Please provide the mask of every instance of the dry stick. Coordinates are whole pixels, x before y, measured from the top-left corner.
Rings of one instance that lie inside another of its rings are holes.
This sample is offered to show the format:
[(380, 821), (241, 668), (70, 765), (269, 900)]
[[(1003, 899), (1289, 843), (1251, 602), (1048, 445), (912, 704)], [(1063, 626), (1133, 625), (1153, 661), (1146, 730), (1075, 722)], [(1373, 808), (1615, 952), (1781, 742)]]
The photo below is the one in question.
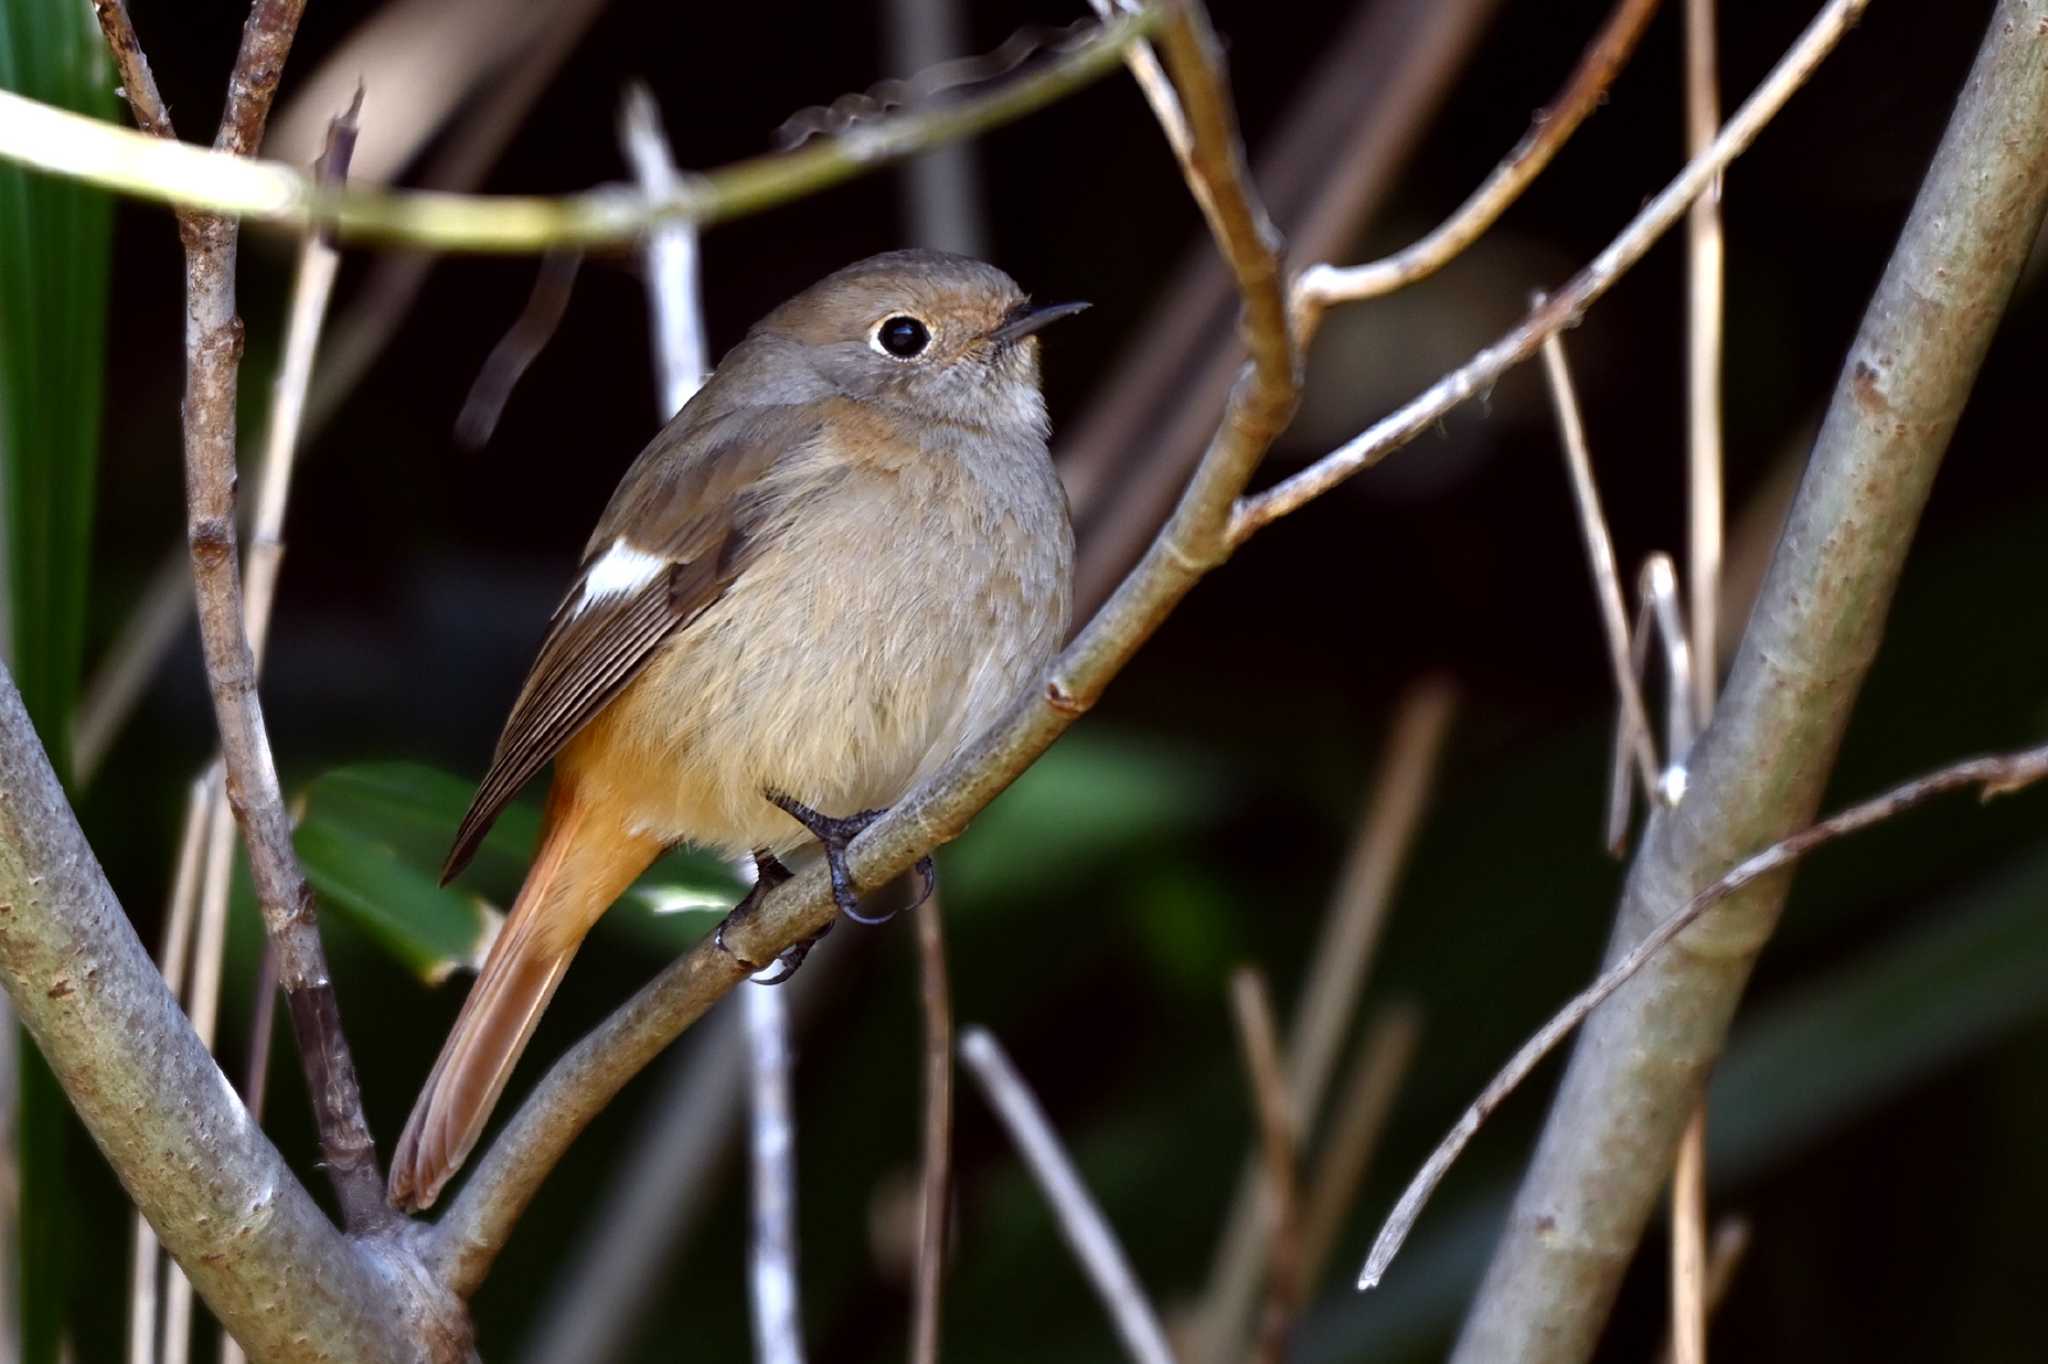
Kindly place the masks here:
[(248, 148), (231, 147), (233, 158), (176, 143), (152, 141), (126, 130), (0, 91), (0, 158), (132, 195), (298, 230), (331, 227), (341, 239), (470, 251), (524, 254), (556, 247), (624, 246), (663, 222), (681, 217), (702, 225), (742, 216), (836, 184), (937, 144), (978, 134), (1039, 109), (1116, 67), (1124, 46), (1160, 24), (1166, 6), (1157, 4), (1110, 24), (1040, 68), (976, 97), (863, 125), (795, 151), (752, 158), (707, 174), (664, 200), (617, 188), (600, 188), (557, 198), (352, 188), (325, 190), (292, 166), (246, 159)]
[(1394, 1098), (1414, 1058), (1421, 1028), (1420, 1013), (1411, 1003), (1386, 1006), (1372, 1019), (1353, 1065), (1340, 1089), (1337, 1105), (1314, 1166), (1304, 1182), (1306, 1213), (1302, 1234), (1302, 1283), (1307, 1291), (1314, 1292), (1345, 1216), (1353, 1210), (1355, 1198), (1392, 1110)]
[[(1647, 555), (1637, 579), (1638, 607), (1630, 640), (1628, 675), (1639, 696), (1645, 684), (1652, 642), (1662, 643), (1666, 670), (1664, 752), (1672, 757), (1665, 765), (1649, 799), (1671, 805), (1684, 796), (1687, 775), (1682, 759), (1694, 743), (1692, 661), (1678, 597), (1676, 571), (1668, 555), (1660, 551)], [(1632, 804), (1631, 734), (1640, 729), (1625, 707), (1617, 707), (1610, 772), (1606, 847), (1618, 858), (1625, 849)]]
[[(1202, 242), (1162, 288), (1162, 300), (1123, 347), (1124, 360), (1096, 386), (1089, 403), (1061, 435), (1057, 452), (1061, 475), (1070, 492), (1079, 542), (1075, 607), (1085, 617), (1106, 599), (1155, 533), (1206, 447), (1243, 361), (1243, 346), (1231, 324), (1241, 304), (1232, 274)], [(1257, 182), (1279, 221), (1289, 222), (1292, 251), (1307, 259), (1343, 249), (1377, 208), (1449, 91), (1500, 0), (1426, 0), (1422, 4), (1359, 0), (1356, 16), (1337, 33), (1257, 159)]]
[[(1455, 690), (1445, 678), (1431, 678), (1411, 686), (1395, 709), (1387, 750), (1375, 775), (1318, 939), (1309, 959), (1312, 964), (1292, 1021), (1287, 1085), (1298, 1130), (1313, 1130), (1386, 920), (1393, 889), (1431, 795), (1432, 781), (1455, 708)], [(1218, 1241), (1204, 1295), (1195, 1357), (1215, 1364), (1240, 1359), (1263, 1268), (1266, 1239), (1261, 1233), (1258, 1202), (1259, 1166), (1248, 1159)]]
[(1671, 1286), (1674, 1364), (1706, 1364), (1706, 1267), (1705, 1131), (1706, 1107), (1703, 1096), (1689, 1120), (1673, 1170), (1671, 1197)]
[[(654, 322), (656, 379), (664, 420), (679, 412), (702, 383), (710, 367), (701, 306), (698, 232), (692, 223), (681, 221), (661, 226), (649, 234), (643, 246), (647, 293)], [(643, 192), (656, 197), (672, 194), (685, 182), (672, 157), (654, 96), (642, 82), (628, 84), (621, 106), (619, 130), (622, 149)]]
[(1821, 845), (1877, 824), (1939, 795), (1966, 788), (1979, 788), (1984, 798), (2007, 794), (2048, 777), (2048, 744), (2030, 750), (1963, 761), (1905, 783), (1778, 842), (1738, 864), (1657, 925), (1636, 946), (1561, 1009), (1521, 1047), (1467, 1109), (1406, 1188), (1375, 1241), (1359, 1280), (1360, 1290), (1376, 1288), (1434, 1190), (1484, 1121), (1579, 1024), (1635, 975), (1645, 963), (1718, 904), (1762, 878), (1785, 869)]
[(787, 1005), (778, 987), (755, 984), (743, 992), (751, 1061), (751, 1175), (750, 1296), (756, 1356), (764, 1364), (802, 1364), (804, 1356), (801, 1336), (794, 1217), (795, 1131), (791, 1095)]
[(1243, 499), (1231, 518), (1228, 540), (1233, 545), (1399, 449), (1470, 398), (1489, 389), (1504, 372), (1533, 356), (1546, 338), (1572, 325), (1683, 215), (1691, 201), (1710, 187), (1726, 166), (1742, 153), (1827, 56), (1868, 5), (1869, 0), (1831, 0), (1718, 135), (1707, 153), (1692, 160), (1589, 265), (1532, 312), (1520, 325), (1400, 409), (1308, 467), (1258, 495)]
[[(255, 665), (241, 601), (235, 525), (235, 399), (243, 330), (235, 308), (236, 225), (233, 220), (188, 211), (179, 218), (186, 256), (187, 318), (187, 386), (183, 410), (190, 550), (207, 672), (221, 734), (228, 802), (243, 825), (252, 875), (268, 935), (275, 944), (327, 1165), (350, 1228), (389, 1226), (396, 1218), (383, 1199), (383, 1185), (315, 920), (315, 901), (293, 854), (291, 832), (256, 690)], [(246, 23), (216, 141), (216, 148), (245, 159), (257, 148), (304, 0), (257, 0)], [(138, 123), (163, 137), (171, 126), (120, 0), (100, 0), (97, 10)]]
[[(1244, 318), (1252, 361), (1176, 510), (1141, 561), (1029, 693), (922, 787), (902, 800), (850, 845), (849, 869), (859, 883), (879, 884), (907, 870), (918, 857), (952, 838), (1087, 709), (1195, 583), (1247, 536), (1407, 442), (1537, 346), (1603, 291), (1750, 140), (1824, 55), (1868, 0), (1834, 0), (1714, 145), (1545, 311), (1417, 401), (1312, 469), (1255, 500), (1237, 500), (1258, 463), (1290, 419), (1299, 393), (1275, 236), (1250, 191), (1214, 35), (1198, 3), (1175, 4), (1159, 39), (1196, 141), (1193, 167), (1218, 201), (1222, 249), (1246, 297)], [(673, 963), (555, 1064), (480, 1159), (452, 1205), (422, 1247), (439, 1282), (459, 1296), (475, 1291), (537, 1189), (574, 1139), (626, 1082), (746, 975), (740, 960), (766, 960), (829, 923), (835, 912), (823, 868), (812, 867), (765, 897), (745, 922), (727, 928), (728, 952), (706, 942)]]
[(1561, 440), (1584, 545), (1589, 561), (1628, 746), (1633, 753), (1642, 789), (1654, 799), (1660, 790), (1658, 766), (1647, 710), (1633, 670), (1627, 616), (1609, 528), (1600, 502), (1582, 417), (1560, 335), (1551, 335), (1542, 346), (1547, 383), (1560, 428)]
[(1492, 226), (1542, 172), (1587, 117), (1601, 105), (1658, 7), (1659, 0), (1620, 0), (1552, 102), (1537, 112), (1528, 131), (1454, 214), (1420, 240), (1380, 260), (1352, 267), (1317, 265), (1304, 272), (1295, 286), (1296, 333), (1304, 343), (1315, 331), (1325, 309), (1331, 304), (1380, 297), (1432, 275), (1470, 246)]
[[(1718, 186), (1695, 201), (1688, 214), (1687, 389), (1688, 413), (1688, 567), (1690, 650), (1694, 666), (1689, 698), (1697, 725), (1704, 728), (1711, 715), (1718, 672), (1717, 616), (1723, 547), (1722, 368), (1724, 247)], [(1681, 1141), (1674, 1173), (1671, 1227), (1671, 1274), (1677, 1364), (1706, 1364), (1706, 1308), (1702, 1298), (1706, 1254), (1705, 1113), (1703, 1097)], [(1688, 155), (1695, 155), (1710, 141), (1720, 118), (1714, 0), (1685, 0), (1685, 100)], [(1669, 759), (1682, 764), (1685, 754), (1673, 748)]]
[(1232, 974), (1231, 987), (1233, 1014), (1251, 1087), (1262, 1155), (1267, 1248), (1266, 1263), (1266, 1301), (1253, 1357), (1263, 1364), (1281, 1364), (1288, 1357), (1291, 1332), (1303, 1300), (1297, 1163), (1298, 1125), (1281, 1054), (1270, 998), (1262, 975), (1255, 968), (1241, 967)]
[(968, 1027), (962, 1035), (959, 1054), (982, 1087), (985, 1096), (1019, 1148), (1029, 1170), (1050, 1203), (1063, 1235), (1109, 1311), (1125, 1350), (1141, 1364), (1174, 1364), (1163, 1328), (1130, 1267), (1106, 1219), (1095, 1204), (1035, 1098), (992, 1035), (980, 1027)]
[(915, 912), (924, 1038), (922, 1153), (919, 1235), (910, 1364), (937, 1364), (939, 1349), (941, 1302), (952, 1181), (953, 1073), (953, 1023), (941, 902), (935, 892)]
[[(182, 992), (200, 886), (205, 834), (218, 776), (213, 767), (193, 784), (188, 796), (169, 904), (165, 917), (159, 962), (167, 987), (174, 996)], [(162, 1279), (161, 1246), (144, 1215), (136, 1212), (130, 1286), (127, 1364), (156, 1364), (160, 1285)]]
[[(89, 780), (155, 676), (193, 611), (185, 555), (174, 550), (159, 562), (143, 592), (85, 686), (78, 709), (74, 754), (78, 785)], [(604, 0), (560, 0), (549, 7), (544, 25), (500, 80), (492, 81), (418, 178), (424, 187), (443, 190), (470, 190), (487, 173), (602, 5)], [(307, 396), (302, 436), (308, 444), (386, 351), (389, 338), (406, 317), (436, 258), (430, 255), (403, 251), (383, 254), (374, 263), (352, 303), (329, 329), (321, 367)]]
[[(1704, 1275), (1703, 1308), (1709, 1318), (1719, 1309), (1747, 1252), (1751, 1238), (1749, 1223), (1739, 1217), (1724, 1218), (1715, 1232)], [(1662, 1364), (1676, 1364), (1674, 1341), (1667, 1339), (1655, 1357)]]
[(550, 341), (566, 313), (584, 256), (580, 250), (552, 251), (543, 257), (525, 307), (486, 357), (452, 427), (457, 441), (473, 451), (489, 442), (517, 383)]

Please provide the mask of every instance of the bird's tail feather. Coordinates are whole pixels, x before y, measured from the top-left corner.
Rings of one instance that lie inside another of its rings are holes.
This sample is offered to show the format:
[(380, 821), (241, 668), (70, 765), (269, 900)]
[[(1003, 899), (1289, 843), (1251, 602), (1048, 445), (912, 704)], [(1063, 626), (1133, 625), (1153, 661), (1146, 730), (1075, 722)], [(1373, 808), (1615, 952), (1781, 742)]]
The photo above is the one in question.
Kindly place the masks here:
[(394, 1205), (407, 1210), (429, 1208), (469, 1154), (575, 952), (596, 920), (662, 849), (657, 841), (628, 834), (596, 815), (559, 781), (550, 795), (538, 852), (524, 884), (424, 1086), (394, 1152), (388, 1192)]

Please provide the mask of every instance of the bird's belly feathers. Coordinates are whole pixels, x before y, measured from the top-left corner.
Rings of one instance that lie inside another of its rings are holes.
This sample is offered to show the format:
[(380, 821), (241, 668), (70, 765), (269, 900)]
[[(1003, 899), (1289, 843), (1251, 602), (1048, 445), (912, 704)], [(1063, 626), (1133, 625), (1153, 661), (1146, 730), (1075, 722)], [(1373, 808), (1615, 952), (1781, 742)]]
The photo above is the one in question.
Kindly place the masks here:
[(973, 519), (934, 510), (962, 499), (924, 496), (893, 476), (835, 494), (833, 511), (800, 518), (700, 618), (679, 630), (559, 758), (561, 769), (626, 813), (632, 828), (736, 855), (758, 847), (786, 853), (809, 836), (763, 796), (775, 789), (833, 816), (891, 804), (988, 725), (1049, 659), (1066, 631), (1072, 548), (1063, 505), (1047, 468), (1045, 486), (1013, 486)]

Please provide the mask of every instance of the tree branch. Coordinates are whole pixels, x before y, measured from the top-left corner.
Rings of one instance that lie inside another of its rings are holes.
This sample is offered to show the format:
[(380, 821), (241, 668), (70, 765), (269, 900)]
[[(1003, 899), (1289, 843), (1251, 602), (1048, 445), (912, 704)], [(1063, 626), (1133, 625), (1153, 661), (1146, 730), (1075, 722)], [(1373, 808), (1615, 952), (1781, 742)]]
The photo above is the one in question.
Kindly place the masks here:
[[(330, 228), (339, 239), (479, 252), (531, 253), (562, 246), (628, 245), (662, 222), (680, 218), (703, 225), (748, 214), (814, 192), (943, 142), (969, 137), (1026, 115), (1116, 68), (1125, 46), (1158, 26), (1164, 6), (1157, 4), (1102, 26), (1094, 39), (985, 95), (860, 126), (810, 147), (741, 161), (656, 197), (621, 188), (602, 188), (557, 198), (459, 195), (439, 192), (323, 187), (295, 168), (151, 138), (0, 91), (0, 158), (136, 196), (216, 214), (299, 229)], [(239, 127), (269, 96), (252, 78), (229, 112)], [(123, 0), (98, 0), (102, 22)], [(258, 13), (280, 8), (259, 2)]]
[(1716, 138), (1706, 154), (1692, 160), (1592, 262), (1529, 314), (1523, 323), (1397, 411), (1310, 466), (1257, 495), (1244, 499), (1232, 516), (1228, 539), (1232, 546), (1399, 449), (1476, 394), (1487, 392), (1503, 373), (1533, 356), (1547, 337), (1573, 325), (1686, 211), (1691, 202), (1711, 187), (1729, 163), (1739, 156), (1809, 77), (1866, 8), (1870, 0), (1831, 0)]
[(1618, 0), (1610, 16), (1553, 101), (1536, 114), (1528, 131), (1452, 216), (1420, 240), (1380, 260), (1353, 267), (1316, 266), (1303, 273), (1295, 289), (1296, 331), (1304, 343), (1314, 332), (1324, 310), (1331, 304), (1380, 297), (1434, 274), (1487, 231), (1549, 164), (1586, 118), (1601, 104), (1658, 8), (1659, 0)]
[(335, 1230), (237, 1099), (232, 1087), (191, 1029), (108, 884), (64, 796), (10, 677), (0, 671), (0, 982), (121, 1184), (226, 1328), (259, 1360), (388, 1361), (418, 1359), (426, 1332), (401, 1271)]
[[(2000, 0), (1972, 73), (1849, 356), (1713, 723), (1695, 747), (1686, 799), (1653, 818), (1625, 890), (1609, 959), (1621, 960), (1721, 868), (1811, 820), (1862, 681), (1876, 655), (1888, 604), (1934, 475), (2048, 205), (2048, 66), (2040, 57), (2048, 0)], [(1590, 1023), (1568, 1069), (1502, 1243), (1463, 1334), (1456, 1360), (1578, 1361), (1588, 1355), (1668, 1170), (1700, 1079), (1719, 1053), (1737, 998), (1783, 903), (1786, 881), (1775, 877), (1690, 931), (1680, 952), (1661, 954)]]
[[(227, 798), (243, 828), (251, 874), (278, 963), (317, 1121), (325, 1163), (351, 1228), (392, 1225), (397, 1216), (388, 1206), (315, 920), (315, 901), (299, 867), (256, 687), (256, 667), (243, 607), (234, 518), (236, 487), (236, 395), (243, 334), (234, 299), (238, 227), (232, 219), (188, 212), (179, 218), (185, 251), (187, 384), (183, 407), (189, 545), (205, 661), (222, 743)], [(238, 157), (258, 144), (304, 0), (258, 0), (249, 12), (215, 146)], [(99, 0), (97, 11), (138, 121), (163, 138), (171, 126), (121, 0)]]
[[(2011, 754), (1971, 759), (1917, 778), (1782, 840), (1740, 862), (1663, 920), (1537, 1031), (1485, 1087), (1411, 1181), (1375, 1241), (1358, 1283), (1361, 1289), (1376, 1288), (1436, 1186), (1486, 1119), (1569, 1034), (1609, 1001), (1682, 934), (1717, 907), (1759, 881), (1783, 871), (1819, 846), (1878, 824), (1938, 796), (1961, 789), (1978, 788), (1984, 798), (2008, 794), (2048, 777), (2048, 745)], [(1669, 1167), (1667, 1163), (1646, 1172), (1652, 1202)], [(1684, 1103), (1673, 1111), (1679, 1124), (1688, 1119), (1695, 1105)], [(1642, 1110), (1633, 1110), (1625, 1120), (1642, 1121)]]

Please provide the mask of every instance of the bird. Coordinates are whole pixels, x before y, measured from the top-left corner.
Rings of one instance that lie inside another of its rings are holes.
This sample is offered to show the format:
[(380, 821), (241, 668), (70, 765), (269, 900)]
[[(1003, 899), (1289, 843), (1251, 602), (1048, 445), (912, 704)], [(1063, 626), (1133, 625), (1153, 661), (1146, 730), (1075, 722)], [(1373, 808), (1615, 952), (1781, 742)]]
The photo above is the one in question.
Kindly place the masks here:
[(977, 737), (1044, 670), (1069, 629), (1074, 543), (1067, 498), (1050, 459), (1036, 333), (1088, 304), (1035, 305), (1004, 271), (975, 259), (926, 249), (873, 255), (830, 274), (762, 317), (629, 467), (587, 542), (576, 575), (552, 616), (443, 869), (444, 884), (460, 873), (504, 807), (552, 761), (539, 841), (529, 871), (417, 1100), (395, 1150), (387, 1194), (401, 1211), (429, 1208), (466, 1159), (577, 949), (599, 917), (657, 856), (682, 843), (757, 865), (756, 891), (788, 874), (778, 859), (818, 842), (842, 913), (860, 916), (844, 849), (857, 832)]

